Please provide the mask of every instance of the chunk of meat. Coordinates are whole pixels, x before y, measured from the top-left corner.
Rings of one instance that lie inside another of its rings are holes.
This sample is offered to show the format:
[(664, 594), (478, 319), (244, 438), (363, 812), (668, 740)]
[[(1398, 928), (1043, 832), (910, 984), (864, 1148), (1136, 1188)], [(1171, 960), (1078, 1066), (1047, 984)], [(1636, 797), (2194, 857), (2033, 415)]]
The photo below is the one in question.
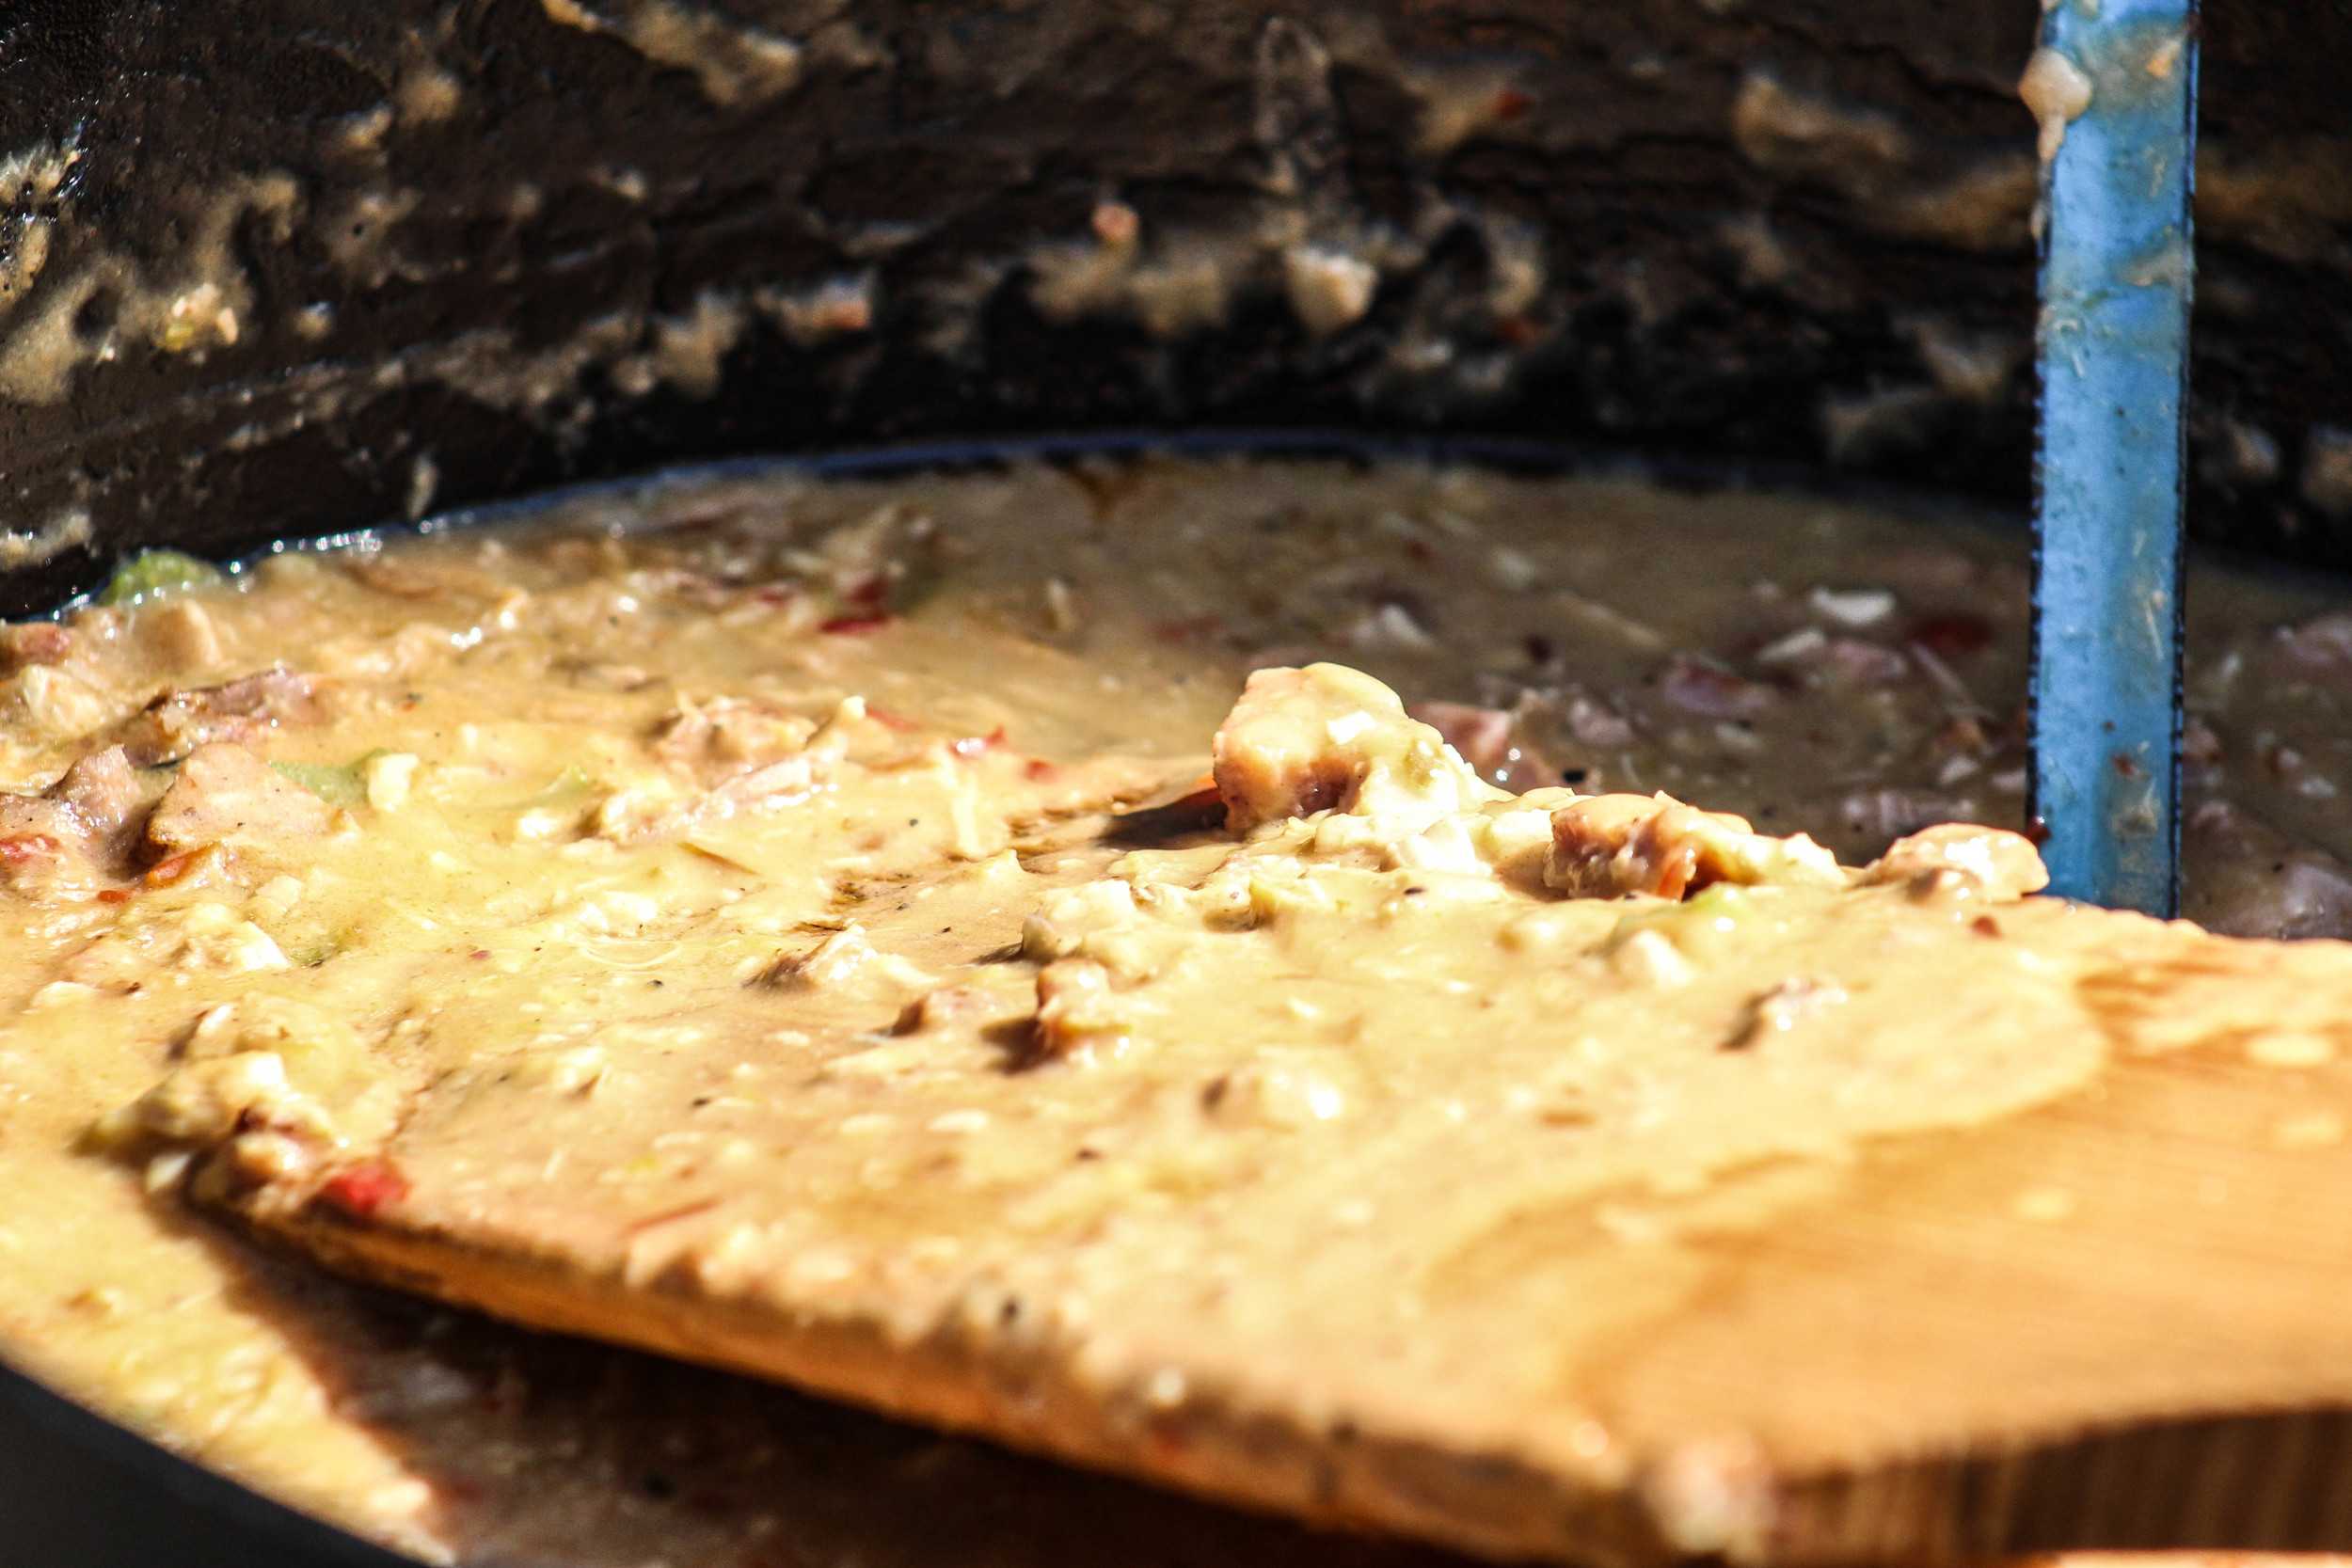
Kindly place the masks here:
[(167, 690), (117, 728), (113, 738), (125, 748), (132, 762), (143, 767), (175, 761), (210, 743), (249, 740), (282, 725), (317, 723), (328, 716), (324, 688), (317, 676), (278, 666), (215, 687)]
[(1635, 743), (1638, 735), (1629, 720), (1603, 702), (1587, 694), (1580, 692), (1571, 696), (1566, 704), (1565, 720), (1569, 733), (1575, 740), (1587, 747), (1613, 749), (1629, 747)]
[(731, 768), (742, 764), (770, 764), (803, 750), (818, 726), (812, 721), (749, 699), (723, 698), (701, 704), (683, 704), (658, 722), (651, 744), (652, 752), (664, 762), (686, 768), (716, 764)]
[(126, 868), (133, 823), (143, 798), (140, 783), (120, 747), (96, 752), (77, 761), (46, 791), (38, 796), (0, 795), (0, 878), (18, 886), (120, 874)]
[(1669, 660), (1658, 676), (1661, 695), (1670, 705), (1691, 713), (1713, 719), (1752, 719), (1774, 705), (1780, 695), (1773, 688), (1740, 675), (1713, 662), (1678, 654)]
[(1898, 840), (1862, 873), (1866, 883), (1905, 883), (1928, 892), (1950, 884), (1950, 879), (1962, 879), (1981, 897), (2007, 902), (2042, 890), (2049, 881), (2048, 872), (2032, 843), (2020, 834), (1994, 828), (1956, 822), (1931, 827)]
[(1910, 673), (1910, 663), (1901, 652), (1864, 639), (1845, 637), (1829, 638), (1820, 652), (1820, 670), (1829, 679), (1839, 684), (1857, 687), (1885, 686), (1901, 680)]
[(1334, 664), (1257, 670), (1214, 739), (1214, 776), (1232, 832), (1246, 832), (1271, 822), (1333, 810), (1420, 820), (1483, 800), (1504, 798), (1504, 792), (1486, 784), (1446, 746), (1437, 730), (1409, 717), (1394, 692), (1369, 675)]
[(2352, 669), (2352, 611), (2333, 610), (2276, 632), (2276, 652), (2288, 667), (2304, 673), (2334, 673)]
[(507, 583), (483, 569), (458, 562), (369, 552), (351, 553), (334, 562), (344, 573), (372, 590), (400, 599), (444, 603), (469, 598), (495, 602), (512, 591)]
[(1559, 783), (1559, 770), (1521, 733), (1518, 716), (1503, 709), (1441, 701), (1409, 705), (1406, 710), (1412, 718), (1434, 728), (1452, 749), (1486, 781), (1517, 793)]
[(0, 675), (7, 675), (35, 665), (54, 665), (64, 661), (72, 648), (72, 633), (67, 626), (52, 622), (34, 622), (15, 625), (0, 625)]
[(249, 750), (232, 743), (217, 742), (200, 746), (187, 756), (150, 818), (146, 836), (156, 849), (171, 854), (233, 839), (281, 840), (319, 836), (329, 829), (335, 813), (319, 798), (272, 769)]
[(1333, 705), (1295, 669), (1256, 671), (1248, 679), (1242, 698), (1214, 736), (1213, 775), (1226, 808), (1229, 830), (1243, 833), (1267, 822), (1343, 807), (1361, 779), (1359, 759), (1333, 742)]
[(111, 837), (126, 830), (143, 799), (139, 782), (122, 749), (117, 747), (91, 753), (73, 764), (51, 789), (50, 796), (73, 810), (90, 833)]
[(2184, 915), (2226, 935), (2265, 938), (2352, 937), (2352, 866), (2325, 849), (2295, 839), (2258, 817), (2222, 800), (2208, 800), (2192, 811), (2185, 826), (2187, 840), (2210, 852), (2200, 859), (2204, 871), (2184, 887)]
[(1664, 795), (1608, 794), (1573, 800), (1551, 814), (1552, 841), (1544, 870), (1544, 883), (1573, 897), (1608, 897), (1640, 894), (1677, 899), (1718, 882), (1837, 886), (1845, 876), (1828, 851), (1803, 834), (1781, 838), (1756, 833), (1743, 817), (1696, 809)]
[(191, 599), (174, 598), (150, 608), (136, 622), (141, 641), (172, 669), (203, 671), (220, 662), (225, 653), (218, 627), (207, 609)]
[(1031, 1046), (1037, 1057), (1044, 1060), (1089, 1059), (1118, 1054), (1123, 1048), (1130, 1021), (1106, 968), (1091, 959), (1073, 958), (1051, 962), (1039, 972), (1036, 982), (1038, 1005)]

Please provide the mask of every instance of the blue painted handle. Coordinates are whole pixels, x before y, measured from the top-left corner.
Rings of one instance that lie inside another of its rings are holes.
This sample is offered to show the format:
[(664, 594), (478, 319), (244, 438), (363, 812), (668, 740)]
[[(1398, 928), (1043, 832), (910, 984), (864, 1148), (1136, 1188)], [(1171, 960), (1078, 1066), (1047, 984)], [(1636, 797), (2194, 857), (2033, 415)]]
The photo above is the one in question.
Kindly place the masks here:
[(2055, 0), (2022, 90), (2042, 123), (2044, 230), (2037, 345), (2041, 392), (2029, 809), (2042, 828), (2055, 894), (2168, 916), (2177, 906), (2184, 418), (2193, 263), (2190, 207), (2195, 124), (2195, 0)]

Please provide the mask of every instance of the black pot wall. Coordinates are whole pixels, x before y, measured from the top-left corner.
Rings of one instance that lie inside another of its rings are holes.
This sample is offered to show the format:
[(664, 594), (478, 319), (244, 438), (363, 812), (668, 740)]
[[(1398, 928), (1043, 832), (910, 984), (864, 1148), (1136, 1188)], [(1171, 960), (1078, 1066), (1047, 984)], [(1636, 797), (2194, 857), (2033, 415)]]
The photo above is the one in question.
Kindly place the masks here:
[[(1318, 425), (1534, 434), (1626, 449), (1823, 463), (2018, 503), (2026, 496), (2031, 432), (2031, 124), (2010, 90), (2039, 15), (2033, 0), (1897, 5), (1829, 0), (1303, 0), (1278, 12), (1228, 0), (1130, 0), (1115, 5), (753, 0), (13, 0), (0, 8), (0, 608), (26, 610), (89, 583), (124, 549), (164, 539), (222, 552), (679, 458), (960, 433), (1138, 425)], [(2208, 20), (2197, 393), (2198, 525), (2209, 534), (2328, 562), (2352, 554), (2351, 387), (2344, 375), (2352, 178), (2337, 67), (2352, 49), (2352, 7), (2215, 3)]]

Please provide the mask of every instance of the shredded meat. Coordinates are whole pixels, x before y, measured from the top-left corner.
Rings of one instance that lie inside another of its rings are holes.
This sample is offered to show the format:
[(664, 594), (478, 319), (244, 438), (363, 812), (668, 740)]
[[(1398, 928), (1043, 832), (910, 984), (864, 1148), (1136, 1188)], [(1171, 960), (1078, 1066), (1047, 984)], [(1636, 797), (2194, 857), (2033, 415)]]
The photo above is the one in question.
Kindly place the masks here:
[(210, 743), (249, 740), (281, 725), (316, 723), (328, 717), (321, 681), (310, 674), (276, 667), (212, 688), (167, 690), (117, 728), (113, 738), (125, 748), (132, 762), (145, 768), (177, 760)]
[(1747, 820), (1733, 815), (1702, 811), (1662, 795), (1609, 794), (1575, 800), (1551, 814), (1552, 842), (1544, 873), (1545, 884), (1574, 896), (1605, 897), (1642, 894), (1676, 899), (1717, 882), (1750, 884), (1777, 881), (1834, 887), (1842, 876), (1830, 854), (1803, 834), (1784, 839), (1756, 833)]
[(1588, 747), (1615, 749), (1633, 746), (1638, 735), (1627, 718), (1597, 699), (1581, 692), (1570, 697), (1565, 709), (1565, 721), (1570, 735), (1577, 741)]
[(1659, 675), (1660, 689), (1666, 702), (1685, 711), (1712, 719), (1752, 719), (1773, 706), (1780, 695), (1772, 687), (1748, 679), (1711, 662), (1678, 653), (1668, 661)]
[(70, 628), (53, 622), (34, 622), (26, 624), (0, 626), (0, 676), (35, 665), (53, 665), (63, 661), (72, 650), (72, 635)]
[(2352, 667), (2352, 612), (2339, 610), (2324, 613), (2292, 627), (2281, 627), (2277, 635), (2277, 649), (2286, 664), (2302, 673), (2340, 672)]
[(142, 799), (137, 777), (121, 748), (109, 748), (82, 758), (67, 770), (50, 793), (76, 813), (89, 831), (109, 839), (126, 831)]
[(1517, 716), (1502, 709), (1449, 702), (1429, 702), (1408, 705), (1406, 711), (1415, 719), (1433, 727), (1483, 779), (1517, 792), (1558, 784), (1559, 771), (1521, 733)]
[(717, 764), (727, 771), (739, 770), (742, 764), (770, 764), (795, 753), (804, 747), (817, 726), (813, 722), (752, 699), (723, 698), (698, 705), (683, 704), (658, 722), (650, 747), (661, 761), (687, 768)]
[(143, 797), (139, 782), (120, 747), (91, 753), (73, 764), (51, 788), (38, 796), (0, 795), (0, 877), (16, 885), (119, 874), (124, 867), (132, 836), (131, 828)]
[(2212, 929), (2228, 935), (2274, 938), (2352, 937), (2352, 868), (2332, 853), (2292, 838), (2258, 817), (2223, 800), (2208, 800), (2195, 809), (2186, 821), (2185, 837), (2203, 851), (2204, 874), (2188, 884), (2183, 913)]
[(190, 850), (233, 838), (281, 839), (316, 836), (326, 832), (333, 819), (332, 810), (316, 796), (276, 772), (251, 752), (234, 743), (215, 742), (200, 746), (186, 757), (149, 820), (146, 837), (156, 849), (168, 853)]
[(1845, 637), (1829, 638), (1821, 649), (1820, 664), (1826, 674), (1841, 684), (1865, 687), (1888, 685), (1900, 680), (1910, 673), (1909, 659), (1900, 652), (1863, 639)]
[(348, 575), (373, 590), (401, 599), (447, 603), (467, 596), (494, 602), (511, 593), (510, 587), (486, 571), (456, 562), (409, 559), (373, 553), (354, 555), (336, 562)]

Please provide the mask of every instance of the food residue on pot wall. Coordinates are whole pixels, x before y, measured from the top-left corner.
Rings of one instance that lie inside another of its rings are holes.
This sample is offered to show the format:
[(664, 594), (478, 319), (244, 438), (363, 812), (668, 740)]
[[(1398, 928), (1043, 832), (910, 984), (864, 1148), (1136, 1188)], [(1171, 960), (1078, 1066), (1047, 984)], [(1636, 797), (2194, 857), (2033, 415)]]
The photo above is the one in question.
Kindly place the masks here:
[(2352, 517), (2352, 431), (2331, 425), (2315, 425), (2308, 434), (2300, 491), (2303, 499), (2329, 518)]
[(53, 237), (54, 207), (66, 178), (82, 154), (70, 137), (64, 146), (45, 140), (14, 154), (0, 157), (0, 318), (4, 318), (31, 289), (46, 261)]
[(697, 298), (690, 311), (681, 316), (658, 316), (652, 320), (649, 347), (616, 363), (610, 373), (613, 386), (626, 396), (639, 397), (665, 383), (691, 397), (707, 398), (718, 390), (724, 356), (739, 341), (747, 322), (741, 300), (707, 291)]
[(73, 508), (58, 513), (34, 529), (23, 531), (0, 527), (0, 570), (12, 570), (40, 564), (72, 548), (87, 546), (92, 537), (92, 519), (87, 510)]
[(1893, 117), (1881, 111), (1841, 104), (1824, 98), (1792, 91), (1768, 71), (1756, 71), (1747, 75), (1732, 103), (1730, 127), (1735, 145), (1756, 166), (1782, 174), (1827, 176), (1839, 182), (1877, 183), (1886, 173), (1908, 166), (1914, 154), (1911, 139)]
[(1493, 136), (1527, 123), (1534, 101), (1521, 85), (1522, 70), (1514, 62), (1479, 61), (1468, 64), (1439, 64), (1407, 69), (1404, 83), (1421, 103), (1418, 149), (1424, 156), (1439, 157), (1477, 138)]
[(455, 75), (435, 65), (421, 65), (403, 72), (395, 93), (398, 118), (404, 125), (432, 124), (445, 120), (455, 115), (463, 97), (461, 85)]
[(559, 24), (613, 38), (657, 64), (691, 72), (704, 95), (721, 107), (761, 102), (789, 91), (801, 80), (803, 49), (796, 41), (706, 11), (691, 9), (661, 0), (627, 0), (610, 16), (571, 0), (540, 0), (548, 18)]
[(393, 231), (417, 210), (422, 195), (417, 190), (378, 183), (352, 191), (320, 225), (320, 233), (326, 252), (348, 281), (364, 289), (379, 287), (402, 269), (392, 240)]
[[(193, 205), (189, 238), (170, 273), (143, 265), (125, 253), (100, 248), (72, 277), (50, 286), (37, 309), (18, 321), (0, 347), (0, 398), (27, 403), (50, 403), (64, 397), (80, 365), (111, 361), (131, 342), (142, 341), (169, 354), (199, 353), (237, 343), (255, 305), (254, 291), (235, 245), (237, 226), (249, 216), (260, 220), (265, 236), (280, 244), (291, 236), (297, 214), (299, 189), (291, 176), (275, 171), (225, 182)], [(84, 320), (91, 304), (103, 301), (103, 320)]]
[(752, 303), (799, 345), (805, 347), (834, 337), (868, 331), (873, 326), (878, 308), (877, 285), (873, 274), (869, 271), (829, 278), (801, 290), (770, 284), (754, 291)]
[[(1134, 11), (1118, 27), (1222, 90), (1174, 161), (1142, 131), (1122, 125), (1103, 151), (1100, 185), (1033, 204), (1001, 239), (963, 224), (957, 206), (866, 212), (781, 151), (743, 198), (796, 215), (790, 263), (718, 236), (708, 180), (650, 148), (605, 136), (567, 168), (490, 187), (452, 188), (426, 172), (490, 108), (483, 59), (458, 45), (453, 10), (401, 38), (373, 71), (378, 97), (304, 139), (318, 172), (235, 174), (183, 198), (177, 252), (136, 248), (152, 229), (70, 228), (53, 209), (75, 151), (46, 142), (1, 162), (0, 217), (0, 402), (61, 404), (86, 369), (154, 350), (200, 358), (230, 349), (272, 388), (241, 434), (254, 443), (319, 417), (322, 401), (423, 377), (578, 434), (596, 409), (666, 388), (691, 397), (714, 392), (729, 354), (766, 329), (802, 350), (872, 328), (888, 288), (891, 355), (841, 355), (823, 368), (829, 397), (903, 349), (980, 368), (1008, 292), (1053, 324), (1116, 322), (1140, 386), (1182, 388), (1195, 335), (1281, 314), (1295, 326), (1258, 346), (1386, 418), (1463, 419), (1536, 370), (1583, 373), (1594, 424), (1654, 429), (1659, 377), (1740, 373), (1755, 344), (1692, 327), (1736, 278), (1742, 314), (1776, 312), (1871, 342), (1867, 373), (1813, 395), (1814, 451), (1856, 463), (1931, 439), (1952, 410), (2024, 408), (2016, 344), (1923, 298), (1871, 321), (1872, 282), (1853, 269), (1853, 232), (2025, 263), (2038, 168), (2021, 114), (2009, 136), (1955, 136), (1887, 102), (1838, 91), (1805, 61), (1759, 54), (1710, 77), (1672, 49), (1615, 55), (1588, 68), (1672, 99), (1685, 135), (1726, 141), (1746, 166), (1696, 237), (1604, 224), (1570, 234), (1546, 199), (1482, 170), (1533, 158), (1645, 158), (1640, 127), (1564, 96), (1557, 62), (1506, 50), (1410, 53), (1377, 14), (1299, 12), (1239, 37), (1168, 28), (1162, 11)], [(519, 13), (563, 93), (589, 56), (724, 125), (774, 121), (790, 94), (885, 60), (882, 48), (819, 6), (769, 8), (754, 27), (700, 0), (547, 0)], [(403, 297), (470, 274), (501, 287), (578, 249), (583, 226), (690, 261), (659, 297), (561, 304), (562, 318), (408, 346), (381, 361), (377, 322)], [(2247, 154), (2209, 143), (2199, 170), (2200, 222), (2206, 235), (2304, 264), (2337, 256), (2352, 210), (2352, 141), (2312, 138)], [(1021, 14), (1018, 21), (889, 41), (944, 98), (1018, 103), (1066, 67), (1067, 25)], [(291, 240), (267, 275), (326, 260), (332, 269), (286, 299), (257, 300), (259, 252)], [(998, 129), (1007, 180), (1052, 185), (1019, 135)], [(2335, 494), (2290, 439), (2282, 493)], [(2260, 290), (2212, 276), (2211, 309), (2264, 309)], [(1221, 208), (1171, 174), (1199, 166), (1231, 188)]]
[[(879, 64), (885, 55), (855, 24), (836, 16), (799, 40), (710, 9), (664, 0), (599, 0), (596, 5), (575, 0), (540, 0), (547, 19), (560, 25), (612, 39), (656, 65), (691, 73), (704, 98), (723, 108), (751, 107), (771, 102), (799, 87), (811, 58), (829, 58), (852, 66)], [(437, 98), (437, 88), (423, 85), (403, 94), (428, 112)]]

